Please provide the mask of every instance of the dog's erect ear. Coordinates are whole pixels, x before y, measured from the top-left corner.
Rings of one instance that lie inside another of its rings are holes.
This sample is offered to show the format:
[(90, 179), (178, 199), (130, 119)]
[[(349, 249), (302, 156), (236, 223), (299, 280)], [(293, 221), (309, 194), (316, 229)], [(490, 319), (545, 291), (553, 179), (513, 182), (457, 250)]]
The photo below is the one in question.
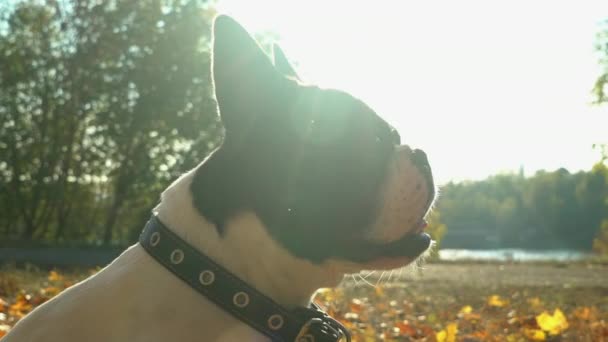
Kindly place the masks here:
[(225, 15), (220, 15), (215, 20), (213, 28), (213, 53), (212, 64), (214, 87), (222, 121), (227, 131), (234, 125), (246, 125), (251, 118), (236, 117), (238, 114), (242, 116), (261, 108), (265, 100), (264, 94), (271, 94), (278, 77), (281, 77), (272, 64), (270, 59), (246, 30), (233, 19)]
[(277, 70), (283, 74), (283, 75), (291, 77), (301, 81), (295, 70), (289, 62), (286, 56), (283, 51), (278, 44), (273, 44), (273, 50), (274, 64)]

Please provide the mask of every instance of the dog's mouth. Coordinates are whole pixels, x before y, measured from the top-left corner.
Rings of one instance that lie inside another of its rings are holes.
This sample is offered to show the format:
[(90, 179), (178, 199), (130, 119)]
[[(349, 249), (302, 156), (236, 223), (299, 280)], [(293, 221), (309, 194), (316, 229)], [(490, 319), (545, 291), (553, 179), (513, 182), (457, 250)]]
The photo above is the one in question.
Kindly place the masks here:
[(427, 224), (425, 220), (421, 220), (417, 227), (413, 229), (401, 237), (393, 241), (387, 242), (371, 241), (367, 239), (351, 239), (344, 242), (348, 246), (347, 250), (351, 251), (352, 255), (348, 255), (348, 259), (354, 262), (373, 265), (378, 264), (384, 268), (386, 263), (382, 260), (393, 260), (397, 263), (395, 267), (402, 266), (406, 263), (417, 258), (429, 248), (432, 242), (431, 236), (423, 231)]

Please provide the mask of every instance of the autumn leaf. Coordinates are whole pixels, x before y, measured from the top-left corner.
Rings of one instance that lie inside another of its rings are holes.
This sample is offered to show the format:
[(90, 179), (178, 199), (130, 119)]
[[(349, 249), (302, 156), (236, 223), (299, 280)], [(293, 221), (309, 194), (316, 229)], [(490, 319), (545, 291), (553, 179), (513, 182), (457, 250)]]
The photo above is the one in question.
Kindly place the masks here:
[(24, 299), (19, 299), (21, 300), (17, 300), (14, 304), (10, 306), (8, 311), (9, 315), (14, 316), (18, 318), (21, 318), (31, 311), (33, 307), (32, 306), (29, 302)]
[(523, 330), (524, 335), (531, 340), (536, 341), (545, 341), (546, 339), (546, 335), (544, 331), (539, 329), (535, 329), (525, 328)]
[(54, 282), (62, 281), (63, 280), (63, 276), (58, 273), (57, 271), (53, 270), (49, 272), (48, 279), (49, 281)]
[(4, 311), (7, 306), (8, 308), (8, 303), (2, 298), (0, 298), (0, 312), (3, 312)]
[(460, 311), (458, 311), (462, 314), (468, 314), (472, 312), (472, 307), (469, 305), (465, 305), (467, 306), (462, 307)]
[(436, 335), (437, 342), (455, 342), (456, 340), (456, 336), (458, 332), (458, 327), (457, 323), (449, 323), (445, 329), (440, 331)]
[(415, 336), (417, 332), (415, 328), (411, 326), (407, 320), (404, 321), (398, 322), (395, 325), (399, 332), (399, 336)]
[(40, 289), (40, 294), (48, 299), (48, 298), (53, 297), (61, 292), (62, 290), (61, 288), (53, 286), (50, 286)]
[(542, 306), (542, 301), (537, 297), (532, 297), (534, 298), (529, 298), (527, 301), (530, 306), (534, 307), (538, 307)]
[(436, 338), (437, 342), (445, 342), (447, 338), (447, 332), (446, 330), (442, 330), (436, 333)]
[(588, 307), (579, 307), (574, 310), (574, 316), (579, 319), (584, 320), (592, 320), (595, 318), (596, 312), (590, 308)]
[(545, 331), (550, 333), (552, 335), (557, 335), (568, 328), (568, 323), (566, 318), (563, 313), (560, 309), (555, 309), (555, 310), (552, 316), (546, 312), (542, 313), (535, 318), (540, 328)]
[(504, 300), (498, 295), (491, 295), (493, 296), (489, 296), (487, 300), (487, 305), (491, 307), (503, 307), (509, 304), (510, 303), (506, 300)]
[(352, 299), (350, 307), (350, 311), (357, 314), (361, 313), (362, 309), (362, 304), (361, 300), (354, 298), (356, 299)]
[(8, 333), (11, 328), (9, 325), (4, 324), (0, 324), (0, 338), (1, 338)]

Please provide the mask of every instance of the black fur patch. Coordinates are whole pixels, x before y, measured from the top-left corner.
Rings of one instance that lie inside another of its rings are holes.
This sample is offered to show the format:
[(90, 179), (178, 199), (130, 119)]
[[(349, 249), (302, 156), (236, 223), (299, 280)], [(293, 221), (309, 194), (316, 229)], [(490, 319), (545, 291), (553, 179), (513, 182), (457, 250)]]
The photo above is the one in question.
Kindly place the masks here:
[(230, 18), (220, 16), (216, 21), (214, 33), (214, 80), (219, 109), (225, 128), (225, 142), (196, 171), (192, 186), (195, 205), (202, 215), (217, 225), (221, 233), (227, 219), (242, 211), (252, 210), (258, 215), (274, 238), (295, 255), (317, 263), (331, 257), (353, 259), (359, 252), (361, 239), (371, 226), (378, 213), (380, 201), (380, 188), (386, 175), (388, 162), (399, 139), (394, 130), (361, 101), (343, 92), (301, 84), (292, 77), (285, 76), (276, 70), (268, 58), (244, 30)]

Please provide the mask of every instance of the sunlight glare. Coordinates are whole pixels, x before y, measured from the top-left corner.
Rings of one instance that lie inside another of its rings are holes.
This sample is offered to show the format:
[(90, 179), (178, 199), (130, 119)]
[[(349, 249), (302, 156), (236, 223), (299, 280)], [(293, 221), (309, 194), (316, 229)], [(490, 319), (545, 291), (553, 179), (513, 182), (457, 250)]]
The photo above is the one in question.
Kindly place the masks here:
[(501, 172), (517, 172), (522, 166), (528, 175), (539, 169), (568, 168), (571, 172), (589, 168), (599, 160), (599, 152), (590, 146), (608, 141), (608, 107), (590, 107), (592, 99), (590, 91), (599, 72), (593, 48), (599, 21), (608, 18), (608, 2), (599, 0), (580, 2), (529, 1), (489, 2), (480, 0), (412, 2), (381, 1), (371, 2), (313, 0), (305, 2), (270, 0), (255, 1), (225, 0), (219, 3), (219, 11), (235, 16), (250, 30), (255, 32), (276, 31), (280, 37), (280, 42), (290, 59), (294, 61), (303, 79), (323, 86), (343, 89), (362, 99), (399, 130), (404, 142), (426, 150), (440, 185), (450, 180), (477, 179)]

